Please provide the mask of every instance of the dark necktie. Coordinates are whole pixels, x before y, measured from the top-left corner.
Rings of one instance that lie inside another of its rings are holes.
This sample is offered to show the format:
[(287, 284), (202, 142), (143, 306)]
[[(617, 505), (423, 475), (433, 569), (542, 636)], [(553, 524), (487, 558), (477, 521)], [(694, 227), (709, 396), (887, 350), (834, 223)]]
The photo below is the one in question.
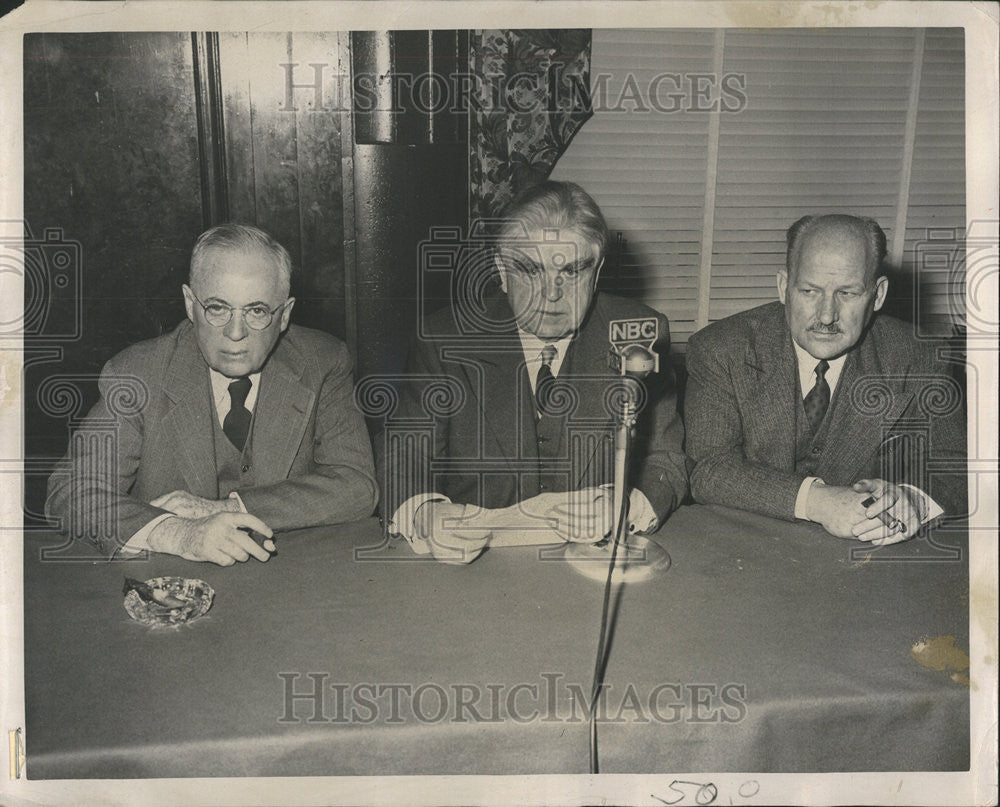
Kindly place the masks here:
[(803, 400), (804, 407), (807, 420), (813, 433), (817, 432), (829, 406), (831, 394), (830, 388), (825, 378), (825, 374), (830, 365), (827, 360), (821, 360), (816, 366), (815, 370), (816, 378), (816, 383)]
[(551, 371), (551, 365), (557, 354), (557, 349), (552, 345), (545, 345), (541, 352), (542, 362), (537, 372), (535, 388), (535, 395), (536, 407), (543, 415), (549, 413), (549, 405), (553, 387), (555, 383), (555, 379)]
[(224, 420), (223, 429), (230, 442), (242, 453), (248, 435), (251, 419), (251, 412), (245, 408), (245, 403), (253, 382), (247, 377), (243, 377), (231, 382), (228, 388), (231, 400), (231, 408)]

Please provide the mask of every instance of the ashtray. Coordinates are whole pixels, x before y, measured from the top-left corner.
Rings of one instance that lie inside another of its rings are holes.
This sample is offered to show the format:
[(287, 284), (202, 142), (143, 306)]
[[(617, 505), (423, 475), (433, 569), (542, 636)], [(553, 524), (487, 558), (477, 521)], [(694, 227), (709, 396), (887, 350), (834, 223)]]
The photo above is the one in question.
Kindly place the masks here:
[(142, 582), (126, 580), (124, 607), (131, 618), (143, 624), (155, 627), (175, 627), (189, 622), (205, 614), (211, 607), (215, 591), (203, 580), (178, 577), (157, 577)]

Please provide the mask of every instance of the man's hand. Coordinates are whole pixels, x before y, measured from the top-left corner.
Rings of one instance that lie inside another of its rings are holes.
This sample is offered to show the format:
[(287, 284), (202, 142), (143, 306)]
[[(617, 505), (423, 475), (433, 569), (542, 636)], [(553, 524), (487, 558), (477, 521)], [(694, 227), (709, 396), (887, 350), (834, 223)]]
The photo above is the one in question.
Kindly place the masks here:
[(176, 490), (172, 492), (156, 498), (149, 503), (153, 506), (166, 510), (184, 518), (191, 519), (203, 518), (217, 513), (228, 512), (241, 512), (238, 502), (234, 499), (212, 500), (202, 498), (194, 495), (184, 490)]
[[(852, 532), (859, 540), (869, 542), (876, 546), (899, 542), (913, 537), (921, 527), (924, 515), (922, 500), (908, 490), (880, 479), (863, 479), (853, 484), (853, 490), (862, 494), (871, 494), (865, 496), (864, 502), (872, 502), (866, 506), (865, 514), (866, 518), (853, 525)], [(891, 523), (885, 524), (879, 517), (879, 513), (885, 513)]]
[[(273, 541), (269, 540), (273, 535), (272, 530), (257, 517), (244, 513), (218, 513), (201, 518), (170, 517), (155, 526), (148, 539), (148, 546), (154, 551), (177, 555), (189, 560), (211, 562), (224, 566), (246, 561), (252, 556), (261, 561), (267, 561), (275, 547)], [(245, 530), (240, 528), (250, 529), (266, 537), (261, 548)]]
[(562, 539), (570, 542), (595, 543), (601, 540), (612, 530), (614, 521), (612, 494), (609, 489), (592, 487), (573, 491), (554, 493), (543, 493), (514, 505), (512, 509), (516, 509), (526, 525), (538, 520), (557, 532)]
[(469, 523), (474, 513), (478, 513), (480, 509), (465, 505), (438, 501), (428, 501), (421, 505), (414, 515), (414, 525), (417, 535), (428, 543), (434, 557), (439, 561), (452, 564), (468, 564), (482, 553), (491, 534), (488, 529), (474, 527)]
[(858, 534), (853, 530), (862, 523), (867, 522), (868, 528), (882, 526), (880, 521), (866, 518), (865, 509), (862, 503), (867, 497), (866, 493), (847, 486), (827, 486), (815, 481), (809, 490), (806, 516), (810, 520), (820, 523), (828, 532), (836, 536), (846, 538), (855, 538)]

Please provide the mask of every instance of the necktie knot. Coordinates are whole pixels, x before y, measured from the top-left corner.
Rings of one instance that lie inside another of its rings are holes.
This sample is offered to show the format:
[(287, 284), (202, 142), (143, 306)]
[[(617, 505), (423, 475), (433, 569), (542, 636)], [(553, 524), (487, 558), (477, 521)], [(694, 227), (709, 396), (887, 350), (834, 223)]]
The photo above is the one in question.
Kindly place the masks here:
[(537, 373), (535, 387), (535, 395), (537, 410), (544, 414), (549, 414), (551, 409), (552, 388), (555, 384), (555, 379), (551, 370), (551, 365), (558, 352), (554, 345), (548, 344), (541, 349), (541, 363)]
[(249, 377), (242, 377), (230, 383), (228, 389), (230, 396), (232, 408), (239, 408), (243, 407), (250, 391), (252, 383)]
[(824, 380), (825, 374), (829, 367), (830, 366), (828, 361), (824, 359), (818, 362), (815, 369), (815, 373), (817, 377), (817, 382)]

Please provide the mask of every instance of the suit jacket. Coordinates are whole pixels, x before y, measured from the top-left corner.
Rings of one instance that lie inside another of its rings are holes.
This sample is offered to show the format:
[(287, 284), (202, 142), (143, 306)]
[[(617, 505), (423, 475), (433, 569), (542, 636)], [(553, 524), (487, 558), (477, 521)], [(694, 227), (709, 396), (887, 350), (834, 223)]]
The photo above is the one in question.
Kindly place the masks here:
[[(208, 368), (199, 349), (190, 323), (186, 319), (173, 332), (129, 347), (107, 362), (99, 379), (100, 398), (71, 439), (69, 451), (49, 481), (46, 513), (74, 535), (94, 541), (110, 556), (142, 526), (165, 512), (148, 502), (178, 488), (211, 500), (219, 497), (213, 434), (215, 411)], [(362, 416), (354, 404), (351, 363), (344, 343), (325, 333), (292, 325), (281, 337), (262, 370), (251, 440), (255, 487), (238, 490), (248, 512), (260, 518), (276, 531), (349, 521), (370, 515), (378, 498), (370, 445)]]
[[(487, 297), (480, 324), (460, 324), (452, 308), (428, 318), (409, 356), (406, 376), (399, 385), (395, 409), (383, 420), (383, 430), (376, 440), (376, 458), (383, 490), (381, 511), (389, 519), (402, 502), (419, 493), (438, 492), (457, 502), (504, 508), (545, 491), (573, 490), (613, 481), (613, 389), (620, 380), (608, 367), (608, 322), (618, 318), (656, 317), (659, 323), (661, 365), (668, 366), (669, 334), (665, 317), (636, 301), (597, 294), (588, 315), (568, 349), (556, 381), (567, 410), (549, 424), (554, 444), (541, 461), (534, 404), (522, 346), (506, 296), (498, 293)], [(682, 451), (683, 427), (676, 411), (676, 395), (666, 370), (646, 381), (647, 399), (641, 411), (633, 446), (630, 479), (647, 497), (661, 520), (680, 503), (687, 491), (685, 459)], [(507, 325), (487, 330), (482, 321)]]
[(693, 496), (699, 502), (725, 504), (791, 520), (798, 489), (806, 475), (815, 475), (832, 485), (849, 485), (861, 478), (893, 476), (889, 481), (911, 483), (929, 493), (950, 513), (966, 513), (966, 436), (962, 388), (935, 358), (932, 349), (912, 336), (912, 325), (878, 314), (857, 345), (848, 354), (827, 415), (830, 420), (825, 444), (821, 446), (814, 474), (796, 472), (796, 419), (801, 408), (797, 362), (782, 303), (776, 301), (721, 320), (694, 334), (688, 342), (685, 414)]

